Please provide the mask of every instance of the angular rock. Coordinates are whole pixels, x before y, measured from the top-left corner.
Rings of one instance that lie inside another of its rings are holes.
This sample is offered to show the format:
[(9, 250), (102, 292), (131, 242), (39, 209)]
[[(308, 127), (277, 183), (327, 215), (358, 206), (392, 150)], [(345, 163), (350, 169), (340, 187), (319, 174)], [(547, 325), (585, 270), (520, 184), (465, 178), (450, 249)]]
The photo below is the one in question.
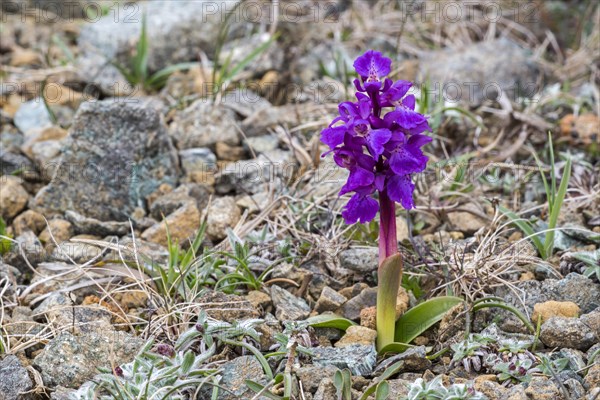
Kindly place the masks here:
[(338, 368), (334, 366), (330, 365), (324, 366), (307, 365), (301, 367), (296, 370), (296, 375), (302, 383), (304, 390), (305, 390), (313, 394), (319, 387), (321, 380), (329, 378), (329, 379), (333, 379), (333, 377)]
[(564, 347), (586, 351), (599, 340), (595, 333), (592, 329), (579, 319), (574, 318), (556, 317), (552, 317), (541, 326), (540, 335), (541, 341), (548, 347)]
[(97, 305), (91, 306), (82, 306), (78, 305), (74, 307), (70, 299), (64, 293), (55, 292), (43, 301), (33, 312), (37, 319), (43, 322), (44, 316), (56, 329), (65, 329), (68, 327), (70, 331), (92, 333), (103, 329), (108, 331), (112, 330), (111, 325), (112, 314), (105, 308)]
[[(494, 40), (472, 43), (456, 48), (450, 48), (421, 54), (419, 61), (419, 73), (418, 82), (425, 82), (426, 78), (431, 83), (430, 90), (439, 96), (443, 96), (444, 100), (477, 106), (487, 99), (494, 100), (499, 95), (498, 91), (503, 90), (511, 101), (516, 101), (518, 97), (531, 97), (539, 91), (537, 84), (539, 77), (539, 70), (530, 51), (524, 49), (508, 39), (502, 38)], [(496, 54), (505, 54), (502, 59), (496, 58)]]
[(402, 360), (402, 365), (399, 372), (420, 372), (430, 368), (432, 364), (431, 361), (426, 358), (427, 354), (424, 346), (420, 346), (416, 347), (410, 348), (404, 352), (389, 358), (379, 364), (373, 373), (378, 375), (382, 373), (390, 366)]
[(356, 344), (365, 345), (374, 345), (378, 333), (374, 330), (363, 326), (354, 325), (349, 327), (348, 327), (343, 337), (336, 343), (335, 342), (335, 347), (344, 347), (350, 345)]
[[(213, 54), (226, 12), (232, 12), (239, 0), (223, 3), (216, 3), (209, 0), (186, 0), (179, 2), (177, 7), (173, 7), (172, 1), (160, 0), (144, 3), (126, 4), (122, 3), (115, 5), (114, 12), (85, 25), (82, 29), (78, 41), (78, 45), (81, 55), (78, 60), (78, 69), (87, 81), (96, 83), (108, 94), (115, 96), (115, 87), (123, 88), (127, 83), (112, 62), (129, 65), (131, 55), (139, 39), (142, 25), (142, 16), (146, 14), (146, 28), (149, 36), (148, 45), (148, 70), (154, 72), (179, 62), (196, 61), (201, 52)], [(231, 21), (230, 36), (239, 36), (244, 33), (241, 29), (243, 20), (238, 14)], [(120, 16), (116, 19), (114, 13)]]
[[(251, 390), (246, 384), (246, 380), (252, 380), (264, 385), (266, 382), (263, 369), (255, 357), (251, 355), (247, 355), (238, 357), (221, 365), (221, 378), (219, 385), (227, 388), (228, 391), (220, 390), (217, 400), (232, 400), (251, 399), (256, 393)], [(212, 389), (212, 385), (204, 385), (201, 389), (199, 398), (211, 399)]]
[(46, 245), (53, 244), (59, 244), (69, 239), (74, 236), (74, 230), (73, 225), (69, 221), (57, 218), (48, 221), (47, 227), (40, 233), (39, 237), (40, 241)]
[(177, 159), (159, 114), (151, 108), (119, 101), (106, 100), (81, 105), (74, 119), (59, 166), (50, 183), (37, 194), (31, 207), (44, 214), (57, 213), (72, 210), (84, 216), (104, 221), (127, 221), (134, 209), (162, 183), (174, 184), (177, 179)]
[(483, 227), (488, 223), (482, 218), (470, 212), (464, 211), (458, 211), (456, 212), (450, 212), (447, 216), (450, 223), (457, 230), (466, 234), (471, 235)]
[(248, 138), (243, 141), (244, 147), (246, 147), (249, 151), (253, 151), (256, 155), (277, 149), (279, 144), (278, 138), (274, 135), (265, 135), (261, 136), (252, 137)]
[(30, 398), (29, 395), (21, 394), (28, 391), (33, 388), (33, 382), (30, 377), (27, 370), (16, 356), (12, 355), (7, 355), (2, 359), (0, 361), (0, 399), (5, 400), (24, 400)]
[(144, 343), (143, 339), (131, 335), (127, 333), (103, 329), (73, 336), (70, 332), (66, 331), (61, 332), (49, 342), (40, 354), (35, 357), (33, 364), (41, 373), (44, 384), (51, 388), (59, 385), (69, 388), (77, 388), (98, 373), (98, 367), (111, 368), (112, 363), (118, 365), (130, 362)]
[(246, 88), (235, 89), (227, 92), (223, 97), (222, 102), (226, 107), (230, 108), (238, 114), (245, 118), (260, 110), (271, 107), (273, 106), (269, 101), (262, 97), (253, 90)]
[(331, 365), (340, 369), (349, 368), (353, 376), (362, 376), (372, 374), (376, 362), (377, 354), (373, 345), (365, 345), (355, 344), (339, 348), (337, 347), (320, 347), (312, 348), (313, 356), (313, 365), (326, 366)]
[(31, 273), (30, 265), (34, 267), (39, 263), (47, 259), (47, 255), (41, 243), (35, 234), (32, 230), (27, 230), (15, 238), (16, 243), (13, 243), (10, 251), (4, 254), (4, 261), (9, 264), (15, 267), (24, 273)]
[(231, 294), (227, 294), (217, 291), (209, 291), (195, 301), (206, 311), (208, 316), (221, 321), (229, 322), (240, 321), (246, 319), (258, 318), (259, 313), (248, 300), (241, 296)]
[[(220, 62), (224, 64), (229, 61), (233, 65), (239, 64), (252, 53), (256, 49), (265, 44), (272, 37), (267, 33), (259, 33), (251, 36), (227, 42), (224, 46), (220, 54)], [(259, 75), (271, 70), (279, 70), (284, 60), (284, 54), (280, 46), (274, 41), (265, 50), (252, 60), (245, 66), (244, 71), (248, 71), (254, 75)]]
[(160, 221), (165, 217), (170, 215), (178, 209), (189, 203), (195, 204), (198, 210), (204, 210), (210, 197), (210, 193), (206, 187), (198, 184), (188, 183), (180, 186), (174, 190), (155, 199), (150, 206), (150, 213), (153, 218)]
[[(51, 254), (52, 259), (56, 261), (70, 262), (74, 261), (78, 263), (84, 263), (96, 258), (102, 253), (102, 249), (96, 246), (90, 244), (73, 241), (64, 241), (54, 248)], [(71, 238), (74, 239), (80, 238), (83, 239), (92, 239), (87, 235), (81, 235)]]
[(343, 304), (339, 311), (342, 316), (351, 320), (359, 320), (360, 316), (361, 310), (365, 308), (376, 306), (377, 288), (366, 288), (357, 296), (349, 300)]
[(0, 195), (0, 215), (5, 221), (9, 221), (20, 213), (26, 206), (29, 199), (29, 195), (22, 185), (22, 179), (12, 176), (1, 176), (0, 179), (1, 186)]
[(217, 142), (223, 142), (230, 145), (237, 145), (239, 142), (239, 135), (234, 112), (224, 106), (212, 104), (206, 100), (200, 99), (193, 103), (186, 109), (176, 114), (169, 128), (170, 133), (175, 140), (179, 150), (203, 147), (214, 147)]
[(271, 288), (271, 297), (276, 310), (275, 315), (280, 321), (295, 320), (301, 320), (307, 318), (311, 310), (309, 306), (304, 299), (296, 297), (286, 290), (274, 284)]
[(72, 223), (75, 233), (80, 234), (89, 234), (103, 237), (113, 235), (121, 236), (125, 235), (131, 231), (131, 226), (129, 222), (104, 221), (100, 221), (94, 218), (86, 217), (72, 210), (66, 210), (65, 215), (66, 219)]
[(337, 390), (332, 379), (330, 378), (323, 378), (319, 383), (317, 390), (313, 396), (313, 400), (337, 400)]
[(44, 128), (52, 125), (51, 116), (46, 108), (42, 99), (37, 98), (21, 104), (21, 105), (15, 114), (13, 122), (18, 129), (24, 134), (27, 133), (30, 129), (37, 128)]
[(339, 255), (341, 267), (360, 273), (369, 273), (377, 270), (379, 264), (378, 260), (379, 254), (378, 248), (374, 247), (355, 247), (342, 251)]
[(200, 226), (201, 220), (200, 213), (195, 203), (189, 202), (171, 214), (163, 221), (152, 226), (144, 231), (141, 236), (144, 240), (166, 246), (168, 245), (167, 234), (168, 229), (171, 240), (181, 243), (189, 239), (193, 240)]
[(600, 386), (600, 363), (596, 362), (589, 369), (584, 379), (584, 382), (588, 388), (589, 389), (595, 388), (599, 388)]
[(207, 228), (206, 232), (209, 239), (214, 240), (219, 240), (224, 239), (227, 235), (227, 229), (232, 228), (237, 224), (241, 216), (241, 213), (233, 197), (221, 197), (215, 199), (210, 205), (207, 211)]
[(328, 311), (335, 311), (343, 304), (347, 301), (346, 297), (345, 297), (326, 285), (323, 289), (314, 309), (316, 312), (321, 313)]
[(529, 383), (527, 388), (525, 390), (528, 399), (537, 400), (553, 400), (558, 399), (563, 397), (561, 392), (552, 380), (545, 377), (534, 376)]
[[(4, 146), (0, 144), (0, 176), (5, 175), (9, 175), (13, 174), (18, 171), (24, 172), (25, 175), (28, 175), (35, 171), (34, 166), (30, 159), (16, 152), (9, 152)], [(4, 132), (1, 133), (4, 135)]]
[(193, 173), (206, 173), (206, 174), (215, 172), (217, 168), (217, 159), (215, 154), (207, 147), (201, 147), (197, 148), (192, 148), (181, 150), (179, 151), (179, 155), (183, 172), (185, 174), (189, 176)]
[(30, 230), (36, 234), (38, 234), (44, 229), (46, 225), (46, 221), (42, 215), (32, 210), (26, 210), (15, 218), (12, 225), (16, 235), (21, 235), (25, 230)]

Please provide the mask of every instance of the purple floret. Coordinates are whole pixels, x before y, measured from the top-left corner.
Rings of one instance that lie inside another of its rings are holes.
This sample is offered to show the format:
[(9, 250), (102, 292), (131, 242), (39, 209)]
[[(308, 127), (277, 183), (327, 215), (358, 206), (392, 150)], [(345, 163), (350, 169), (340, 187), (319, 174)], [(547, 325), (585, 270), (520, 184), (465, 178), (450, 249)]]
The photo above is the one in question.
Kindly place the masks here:
[(421, 150), (422, 146), (430, 142), (431, 138), (422, 133), (431, 130), (426, 117), (415, 111), (415, 96), (407, 94), (412, 85), (409, 81), (400, 80), (395, 82), (385, 77), (391, 72), (391, 60), (378, 52), (370, 50), (355, 60), (354, 67), (360, 78), (355, 81), (357, 102), (343, 102), (338, 106), (339, 116), (333, 120), (329, 127), (321, 132), (321, 141), (331, 148), (336, 164), (351, 171), (347, 181), (341, 190), (340, 195), (355, 192), (341, 213), (347, 223), (368, 222), (374, 218), (380, 207), (374, 196), (376, 192), (385, 193), (385, 198), (399, 203), (406, 209), (414, 208), (412, 175), (425, 170), (428, 159)]

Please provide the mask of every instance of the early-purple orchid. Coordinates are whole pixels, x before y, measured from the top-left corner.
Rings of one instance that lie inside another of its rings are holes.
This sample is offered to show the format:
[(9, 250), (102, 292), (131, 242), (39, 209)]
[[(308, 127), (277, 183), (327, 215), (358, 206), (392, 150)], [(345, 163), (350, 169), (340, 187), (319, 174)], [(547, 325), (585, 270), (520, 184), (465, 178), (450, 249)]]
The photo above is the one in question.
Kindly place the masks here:
[[(396, 298), (402, 273), (402, 260), (398, 252), (396, 233), (395, 202), (399, 203), (406, 209), (414, 208), (412, 175), (425, 170), (428, 159), (420, 149), (432, 139), (422, 133), (431, 129), (425, 116), (415, 111), (415, 96), (407, 93), (413, 84), (403, 80), (394, 82), (386, 77), (391, 71), (391, 60), (378, 52), (370, 50), (355, 60), (354, 67), (360, 78), (354, 81), (357, 92), (355, 102), (344, 102), (339, 105), (339, 115), (321, 134), (321, 141), (329, 147), (335, 161), (339, 166), (349, 170), (349, 176), (339, 195), (354, 193), (344, 208), (342, 215), (346, 223), (351, 224), (358, 222), (363, 223), (373, 220), (379, 211), (380, 219), (379, 258), (379, 285), (377, 301), (377, 348), (381, 349), (394, 340), (394, 329)], [(379, 202), (374, 197), (377, 191)]]
[[(411, 178), (412, 174), (421, 172), (425, 169), (428, 159), (420, 148), (432, 139), (422, 133), (431, 130), (425, 116), (415, 111), (415, 98), (413, 94), (407, 95), (412, 83), (402, 80), (394, 82), (386, 76), (391, 72), (391, 60), (370, 49), (353, 63), (359, 78), (354, 81), (357, 91), (357, 102), (344, 102), (339, 105), (339, 117), (335, 118), (329, 127), (321, 132), (321, 141), (329, 146), (334, 154), (334, 160), (340, 166), (350, 171), (348, 180), (341, 190), (340, 195), (351, 192), (355, 192), (341, 214), (348, 224), (371, 221), (379, 211), (391, 206), (385, 202), (399, 202), (406, 210), (414, 207), (413, 196), (414, 186)], [(379, 202), (374, 199), (375, 192), (379, 192)]]

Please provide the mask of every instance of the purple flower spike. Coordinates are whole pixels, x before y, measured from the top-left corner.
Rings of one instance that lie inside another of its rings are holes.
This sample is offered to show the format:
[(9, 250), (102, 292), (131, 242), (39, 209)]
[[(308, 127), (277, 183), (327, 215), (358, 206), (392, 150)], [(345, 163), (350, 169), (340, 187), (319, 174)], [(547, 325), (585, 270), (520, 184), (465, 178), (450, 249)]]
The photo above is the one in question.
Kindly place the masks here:
[[(321, 139), (334, 154), (334, 160), (341, 167), (350, 170), (347, 182), (340, 191), (340, 195), (355, 192), (341, 214), (347, 223), (370, 222), (380, 210), (382, 231), (383, 257), (389, 256), (395, 240), (395, 226), (392, 222), (395, 201), (400, 203), (405, 209), (414, 208), (412, 175), (425, 170), (428, 159), (422, 151), (421, 147), (430, 142), (431, 138), (422, 133), (432, 131), (425, 116), (415, 111), (415, 96), (408, 93), (413, 83), (403, 80), (393, 81), (386, 76), (391, 72), (391, 60), (383, 56), (380, 52), (369, 50), (355, 60), (354, 67), (360, 78), (355, 81), (357, 102), (344, 102), (339, 105), (339, 115), (321, 134)], [(373, 197), (379, 191), (379, 202)]]

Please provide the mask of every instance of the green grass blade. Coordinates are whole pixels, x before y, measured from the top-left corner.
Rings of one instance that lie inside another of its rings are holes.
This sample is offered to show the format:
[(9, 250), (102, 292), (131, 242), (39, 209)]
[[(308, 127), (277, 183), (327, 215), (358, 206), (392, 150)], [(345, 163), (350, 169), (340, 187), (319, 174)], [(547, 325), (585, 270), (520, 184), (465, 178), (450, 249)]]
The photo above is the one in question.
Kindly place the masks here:
[(395, 342), (405, 343), (409, 343), (418, 336), (428, 329), (433, 325), (441, 320), (445, 313), (458, 304), (462, 303), (464, 300), (458, 297), (446, 296), (441, 296), (426, 301), (414, 307), (401, 316), (396, 323)]
[(223, 80), (223, 82), (231, 80), (242, 70), (259, 55), (269, 48), (274, 41), (279, 36), (276, 34), (269, 38), (266, 42), (259, 46), (255, 49), (237, 64), (231, 70), (227, 70), (226, 74)]
[(265, 390), (265, 386), (262, 385), (252, 380), (246, 380), (245, 382), (248, 388), (249, 388), (256, 393), (261, 393), (261, 396), (263, 396), (269, 399), (274, 400), (284, 400), (284, 398), (276, 395), (267, 390)]
[(499, 206), (500, 211), (509, 218), (513, 224), (523, 231), (529, 240), (530, 239), (542, 258), (546, 260), (546, 253), (544, 245), (537, 234), (529, 223), (529, 222), (521, 218), (511, 211), (502, 206)]
[(377, 386), (375, 397), (375, 400), (387, 400), (389, 396), (390, 392), (389, 385), (386, 381), (381, 381)]
[(197, 62), (185, 62), (171, 65), (160, 70), (151, 75), (146, 81), (146, 85), (151, 88), (157, 90), (162, 88), (165, 84), (170, 75), (176, 72), (190, 69), (200, 64)]
[[(383, 372), (379, 378), (379, 382), (385, 381), (392, 376), (400, 371), (405, 366), (405, 362), (406, 361), (402, 360), (395, 363), (390, 366)], [(375, 393), (378, 385), (377, 383), (368, 387), (360, 398), (359, 400), (367, 400), (371, 394)]]
[(549, 230), (546, 232), (545, 241), (545, 252), (548, 257), (552, 255), (554, 246), (555, 230), (562, 205), (566, 195), (571, 174), (572, 163), (571, 159), (568, 159), (565, 166), (559, 188), (554, 199), (554, 203), (549, 217), (548, 226)]

